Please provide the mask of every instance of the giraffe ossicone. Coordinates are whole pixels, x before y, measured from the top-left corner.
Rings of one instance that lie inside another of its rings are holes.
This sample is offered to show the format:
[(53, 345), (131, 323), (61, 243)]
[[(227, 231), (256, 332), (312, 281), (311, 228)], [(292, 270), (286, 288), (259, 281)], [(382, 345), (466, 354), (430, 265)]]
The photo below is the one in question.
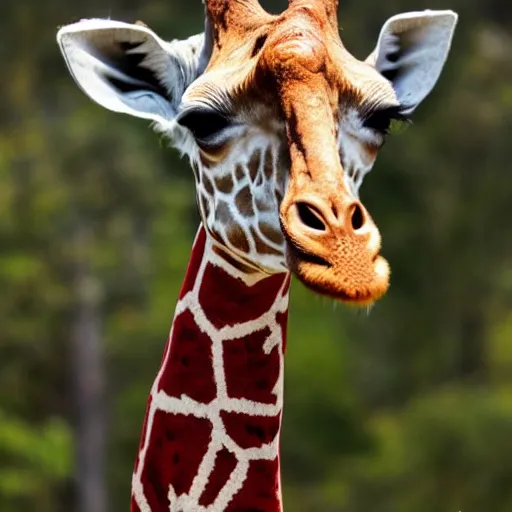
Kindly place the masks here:
[(383, 27), (374, 50), (364, 62), (347, 52), (338, 35), (337, 0), (292, 0), (282, 15), (267, 14), (256, 0), (205, 0), (205, 31), (186, 40), (164, 41), (143, 24), (100, 19), (85, 20), (60, 28), (57, 38), (72, 77), (89, 97), (107, 109), (148, 120), (191, 160), (201, 221), (160, 370), (152, 388), (132, 484), (132, 511), (282, 511), (279, 466), (279, 434), (281, 419), (283, 371), (289, 284), (291, 273), (315, 292), (355, 305), (372, 303), (385, 293), (389, 284), (389, 265), (380, 254), (381, 240), (377, 227), (359, 199), (359, 186), (372, 167), (393, 120), (406, 121), (434, 87), (446, 62), (458, 16), (452, 11), (407, 12), (390, 18)]

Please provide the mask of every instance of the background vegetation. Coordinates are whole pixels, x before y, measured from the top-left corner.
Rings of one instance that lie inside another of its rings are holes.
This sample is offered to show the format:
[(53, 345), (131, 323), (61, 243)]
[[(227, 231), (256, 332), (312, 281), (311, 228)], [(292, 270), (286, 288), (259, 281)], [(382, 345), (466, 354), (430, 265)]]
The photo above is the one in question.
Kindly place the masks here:
[[(282, 442), (285, 506), (291, 512), (503, 512), (512, 510), (512, 140), (512, 3), (501, 0), (388, 0), (343, 0), (339, 13), (345, 46), (362, 59), (371, 51), (383, 21), (397, 12), (425, 8), (453, 8), (461, 14), (452, 53), (438, 87), (417, 112), (414, 126), (390, 139), (362, 189), (362, 197), (384, 235), (384, 252), (393, 267), (392, 289), (367, 317), (313, 296), (297, 283), (293, 286), (286, 374), (286, 407)], [(109, 17), (131, 21), (142, 19), (165, 38), (184, 37), (202, 30), (202, 6), (200, 0), (88, 0), (1, 0), (0, 33), (0, 291), (0, 512), (99, 512), (128, 510), (131, 473), (149, 388), (157, 371), (197, 222), (191, 172), (174, 152), (165, 148), (144, 122), (106, 112), (88, 100), (71, 81), (55, 42), (56, 27), (82, 17)], [(285, 2), (267, 0), (263, 6), (278, 13)]]

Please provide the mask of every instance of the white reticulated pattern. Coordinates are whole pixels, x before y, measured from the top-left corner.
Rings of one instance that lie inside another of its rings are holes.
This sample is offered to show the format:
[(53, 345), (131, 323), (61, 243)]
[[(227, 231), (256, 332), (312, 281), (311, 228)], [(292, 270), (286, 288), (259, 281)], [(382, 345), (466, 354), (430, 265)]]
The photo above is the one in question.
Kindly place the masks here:
[[(227, 434), (220, 415), (223, 411), (243, 414), (249, 416), (276, 416), (281, 413), (283, 404), (283, 359), (282, 330), (276, 319), (277, 314), (286, 312), (288, 308), (288, 278), (284, 280), (283, 285), (270, 309), (258, 318), (247, 322), (216, 328), (208, 319), (199, 302), (199, 294), (205, 270), (208, 265), (219, 266), (233, 277), (241, 279), (250, 287), (259, 281), (243, 274), (229, 265), (212, 250), (211, 240), (207, 238), (204, 255), (192, 290), (185, 294), (176, 306), (175, 319), (187, 310), (191, 313), (198, 328), (210, 338), (211, 342), (216, 398), (207, 404), (198, 402), (185, 395), (178, 398), (170, 396), (158, 389), (172, 346), (167, 347), (165, 357), (158, 375), (151, 390), (151, 403), (148, 413), (146, 433), (140, 450), (138, 465), (132, 480), (132, 491), (134, 499), (142, 512), (153, 512), (146, 498), (141, 478), (150, 441), (155, 413), (159, 411), (208, 419), (213, 427), (209, 445), (196, 474), (189, 492), (178, 496), (171, 484), (168, 493), (170, 512), (222, 512), (232, 499), (241, 489), (247, 477), (250, 460), (274, 460), (279, 454), (279, 433), (270, 443), (242, 450)], [(271, 331), (262, 348), (268, 355), (277, 346), (279, 355), (279, 374), (273, 393), (276, 397), (275, 404), (260, 403), (246, 399), (228, 397), (223, 356), (224, 343), (260, 331), (266, 327)], [(205, 507), (198, 503), (214, 469), (216, 455), (223, 448), (229, 450), (237, 459), (236, 467), (212, 504)], [(170, 340), (174, 333), (171, 327)]]

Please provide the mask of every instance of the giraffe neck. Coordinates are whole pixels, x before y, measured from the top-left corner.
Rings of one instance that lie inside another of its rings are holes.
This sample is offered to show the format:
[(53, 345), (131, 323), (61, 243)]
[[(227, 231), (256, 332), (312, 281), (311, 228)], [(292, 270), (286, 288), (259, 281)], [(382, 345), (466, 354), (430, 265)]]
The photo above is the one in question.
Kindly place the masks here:
[(283, 399), (283, 358), (285, 346), (290, 276), (285, 273), (269, 276), (244, 274), (230, 265), (212, 249), (212, 241), (201, 226), (195, 241), (160, 370), (151, 390), (132, 485), (132, 512), (218, 512), (229, 511), (278, 512), (282, 511), (279, 466), (279, 437)]

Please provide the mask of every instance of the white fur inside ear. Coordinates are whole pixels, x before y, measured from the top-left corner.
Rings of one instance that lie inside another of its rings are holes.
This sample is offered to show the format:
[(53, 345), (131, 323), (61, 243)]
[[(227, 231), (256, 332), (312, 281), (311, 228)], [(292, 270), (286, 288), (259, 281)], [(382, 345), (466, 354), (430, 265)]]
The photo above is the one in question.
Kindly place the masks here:
[(89, 19), (61, 28), (57, 35), (57, 41), (72, 76), (83, 91), (93, 100), (109, 110), (151, 120), (162, 126), (168, 126), (176, 114), (177, 106), (186, 87), (196, 78), (202, 49), (204, 42), (204, 35), (200, 34), (182, 41), (165, 42), (145, 26), (104, 19)]
[(454, 11), (428, 11), (403, 13), (390, 18), (383, 26), (375, 49), (365, 62), (371, 64), (392, 83), (400, 103), (408, 108), (405, 112), (412, 112), (418, 105), (431, 91), (438, 80), (448, 55), (458, 17)]
[[(147, 88), (147, 84), (125, 73), (122, 68), (118, 68), (111, 63), (109, 57), (116, 51), (116, 47), (123, 43), (137, 45), (141, 48), (146, 47), (147, 51), (158, 55), (160, 61), (167, 57), (163, 46), (155, 34), (145, 27), (110, 20), (92, 19), (86, 20), (61, 28), (57, 35), (57, 40), (70, 72), (81, 89), (93, 100), (109, 110), (155, 121), (167, 119), (172, 115), (170, 103)], [(133, 86), (137, 90), (122, 93), (114, 87), (109, 79)]]

